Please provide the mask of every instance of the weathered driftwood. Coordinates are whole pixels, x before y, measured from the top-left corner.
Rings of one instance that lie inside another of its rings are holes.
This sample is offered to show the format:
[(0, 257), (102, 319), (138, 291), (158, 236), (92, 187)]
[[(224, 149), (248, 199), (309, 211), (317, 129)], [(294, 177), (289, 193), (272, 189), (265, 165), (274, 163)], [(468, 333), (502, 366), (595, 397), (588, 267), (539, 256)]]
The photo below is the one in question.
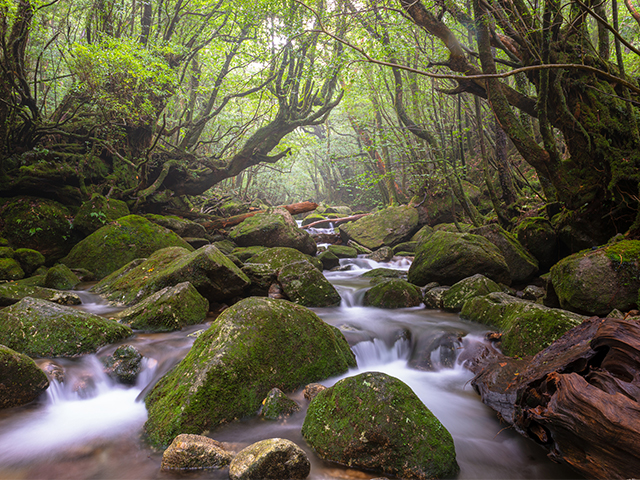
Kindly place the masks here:
[[(263, 213), (267, 210), (258, 210), (247, 213), (225, 218), (220, 218), (201, 223), (207, 230), (215, 230), (237, 225), (246, 219), (259, 213)], [(292, 215), (309, 212), (314, 210), (317, 208), (318, 204), (307, 201), (293, 204), (280, 206), (284, 208)]]
[(336, 226), (341, 225), (339, 224), (355, 221), (365, 216), (370, 215), (368, 212), (364, 214), (359, 214), (351, 216), (332, 219), (327, 219), (319, 220), (315, 222), (302, 226), (303, 229), (319, 227), (317, 228), (327, 228), (331, 226), (331, 225)]
[(474, 366), (476, 374), (472, 384), (484, 402), (495, 410), (502, 419), (511, 424), (521, 433), (547, 448), (552, 459), (560, 463), (566, 463), (587, 478), (637, 478), (640, 468), (640, 341), (640, 326), (635, 321), (593, 317), (571, 330), (567, 334), (533, 357), (518, 359), (507, 357), (490, 358)]

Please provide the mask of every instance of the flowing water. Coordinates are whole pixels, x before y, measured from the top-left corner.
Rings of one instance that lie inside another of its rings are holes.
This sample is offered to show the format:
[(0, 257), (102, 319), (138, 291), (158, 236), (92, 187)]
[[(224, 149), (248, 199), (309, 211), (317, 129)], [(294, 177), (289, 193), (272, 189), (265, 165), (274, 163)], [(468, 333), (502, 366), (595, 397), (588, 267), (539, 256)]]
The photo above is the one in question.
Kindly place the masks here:
[[(322, 319), (342, 330), (356, 354), (358, 367), (343, 376), (320, 382), (328, 386), (342, 378), (366, 371), (381, 371), (406, 382), (453, 435), (460, 469), (459, 479), (531, 479), (576, 478), (571, 471), (548, 460), (541, 448), (500, 424), (493, 411), (483, 405), (469, 384), (472, 374), (460, 364), (460, 354), (475, 342), (483, 341), (484, 326), (460, 320), (457, 315), (420, 307), (394, 310), (385, 310), (362, 306), (362, 298), (369, 282), (358, 277), (366, 270), (380, 266), (407, 270), (410, 264), (406, 259), (382, 265), (363, 259), (341, 260), (351, 270), (325, 273), (344, 298), (339, 308), (314, 309)], [(141, 399), (148, 388), (186, 355), (195, 338), (194, 333), (208, 327), (210, 322), (176, 332), (161, 334), (138, 334), (122, 343), (134, 344), (144, 357), (144, 368), (135, 386), (127, 387), (115, 384), (102, 373), (100, 358), (112, 353), (119, 344), (104, 347), (98, 354), (75, 359), (37, 360), (42, 367), (61, 367), (64, 371), (64, 382), (53, 381), (45, 396), (35, 403), (22, 407), (0, 411), (0, 479), (173, 479), (228, 478), (228, 471), (169, 473), (160, 471), (161, 454), (150, 449), (141, 437), (142, 426), (146, 419), (146, 410)], [(278, 437), (290, 439), (306, 450), (312, 463), (310, 479), (366, 479), (378, 476), (322, 462), (310, 451), (300, 433), (307, 405), (300, 391), (291, 395), (302, 407), (301, 411), (279, 422), (253, 418), (230, 424), (212, 433), (212, 438), (229, 444), (236, 449), (266, 438)], [(107, 316), (113, 310), (97, 296), (79, 291), (83, 301), (82, 309)]]

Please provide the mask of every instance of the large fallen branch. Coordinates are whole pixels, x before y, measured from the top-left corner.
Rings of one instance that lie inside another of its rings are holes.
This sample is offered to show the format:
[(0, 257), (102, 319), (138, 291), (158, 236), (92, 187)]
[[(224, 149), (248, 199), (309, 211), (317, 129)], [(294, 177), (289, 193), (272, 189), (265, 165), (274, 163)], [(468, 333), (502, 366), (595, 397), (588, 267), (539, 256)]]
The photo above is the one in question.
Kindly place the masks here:
[(325, 219), (321, 220), (302, 226), (301, 228), (305, 229), (318, 227), (319, 228), (328, 228), (332, 226), (337, 226), (343, 223), (347, 223), (353, 221), (355, 221), (365, 216), (370, 215), (368, 212), (364, 214), (359, 214), (347, 217), (338, 218), (332, 219)]
[[(259, 210), (226, 218), (221, 218), (201, 223), (208, 230), (217, 230), (222, 228), (226, 228), (240, 224), (244, 220), (257, 214), (266, 212), (266, 210)], [(292, 215), (309, 212), (314, 210), (317, 208), (318, 204), (308, 201), (282, 206), (280, 207), (284, 208)]]
[(558, 462), (568, 464), (586, 478), (634, 478), (640, 471), (640, 351), (640, 325), (631, 320), (605, 319), (593, 317), (575, 328), (532, 358), (516, 359), (503, 356), (476, 367), (477, 374), (472, 383), (484, 403), (494, 409), (502, 419), (511, 424), (523, 435), (529, 437), (549, 450), (549, 457)]

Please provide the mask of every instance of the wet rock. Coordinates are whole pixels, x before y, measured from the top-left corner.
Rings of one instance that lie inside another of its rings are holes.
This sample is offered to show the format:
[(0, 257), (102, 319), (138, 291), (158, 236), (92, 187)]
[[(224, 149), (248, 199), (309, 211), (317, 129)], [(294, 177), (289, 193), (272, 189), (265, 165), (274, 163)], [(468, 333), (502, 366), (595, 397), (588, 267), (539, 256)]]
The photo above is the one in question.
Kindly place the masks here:
[(288, 300), (288, 299), (281, 285), (277, 283), (274, 283), (269, 287), (267, 296), (270, 298), (279, 299), (283, 299)]
[(362, 278), (370, 278), (371, 285), (379, 283), (388, 279), (393, 278), (406, 279), (407, 275), (407, 271), (398, 270), (387, 268), (376, 268), (366, 272), (361, 275)]
[(408, 365), (411, 368), (426, 371), (436, 371), (445, 368), (453, 368), (456, 362), (458, 352), (462, 345), (461, 336), (465, 333), (458, 331), (453, 332), (439, 332), (432, 334), (427, 338), (420, 338), (418, 345), (414, 346)]
[(335, 288), (324, 276), (317, 268), (307, 261), (303, 261), (290, 264), (283, 267), (278, 275), (278, 281), (282, 287), (285, 294), (292, 302), (309, 307), (327, 307), (340, 305), (341, 297)]
[(0, 258), (0, 280), (18, 280), (24, 278), (25, 274), (20, 265), (15, 259), (11, 258)]
[(339, 258), (335, 254), (330, 251), (326, 251), (322, 253), (316, 257), (321, 261), (323, 270), (330, 270), (340, 265)]
[(181, 237), (185, 238), (203, 238), (206, 236), (207, 232), (204, 226), (190, 220), (171, 215), (165, 215), (167, 216), (152, 214), (148, 214), (144, 217), (157, 224), (174, 232)]
[(340, 245), (331, 245), (328, 247), (328, 251), (331, 252), (339, 258), (356, 258), (358, 254), (356, 249), (348, 246)]
[(477, 296), (483, 296), (493, 292), (498, 292), (502, 290), (498, 284), (481, 274), (477, 274), (460, 281), (455, 284), (442, 295), (442, 307), (447, 310), (452, 311), (460, 311), (467, 300)]
[(163, 452), (161, 467), (162, 471), (183, 470), (218, 469), (225, 467), (230, 464), (233, 457), (233, 454), (225, 449), (223, 444), (205, 436), (190, 434), (181, 434), (176, 437), (168, 448)]
[(372, 253), (372, 250), (360, 244), (353, 240), (348, 240), (347, 245), (348, 246), (355, 249), (359, 255), (360, 254), (367, 255)]
[(36, 286), (32, 286), (14, 283), (0, 284), (0, 306), (8, 306), (17, 303), (23, 298), (28, 297), (38, 298), (63, 305), (81, 305), (81, 298), (75, 293), (63, 292), (56, 290)]
[(239, 245), (245, 247), (258, 245), (269, 247), (287, 247), (296, 249), (308, 255), (315, 255), (317, 247), (315, 242), (306, 231), (299, 228), (289, 212), (282, 208), (276, 208), (266, 213), (259, 213), (246, 219), (240, 224), (232, 228), (229, 233), (230, 239)]
[(317, 394), (321, 391), (326, 390), (324, 389), (328, 388), (323, 385), (316, 383), (313, 383), (306, 385), (303, 391), (303, 397), (309, 401), (313, 400)]
[(558, 242), (558, 238), (550, 222), (546, 218), (540, 217), (528, 217), (513, 230), (518, 240), (538, 261), (541, 270), (545, 271), (558, 261), (559, 257)]
[(211, 326), (197, 338), (185, 359), (159, 381), (145, 399), (149, 415), (145, 428), (151, 442), (156, 445), (168, 444), (179, 432), (189, 431), (194, 432), (211, 431), (223, 424), (248, 415), (255, 415), (269, 390), (276, 387), (285, 392), (293, 391), (303, 385), (345, 372), (355, 364), (355, 358), (342, 334), (337, 329), (326, 324), (315, 314), (304, 307), (282, 300), (253, 297), (242, 300), (225, 310)]
[(456, 475), (459, 469), (455, 457), (455, 449), (451, 435), (408, 386), (396, 378), (377, 372), (368, 372), (338, 381), (334, 386), (319, 393), (310, 404), (302, 429), (303, 436), (307, 442), (322, 459), (345, 465), (408, 479), (450, 478)]
[(130, 215), (129, 209), (126, 203), (122, 201), (113, 199), (109, 199), (100, 194), (94, 193), (89, 201), (84, 202), (76, 214), (73, 221), (73, 229), (79, 231), (83, 237), (89, 235), (104, 226), (120, 218)]
[(194, 248), (173, 232), (157, 225), (142, 217), (135, 215), (130, 215), (121, 218), (99, 229), (74, 246), (71, 251), (61, 262), (72, 268), (83, 268), (92, 271), (100, 280), (135, 259), (147, 257), (156, 251), (168, 247), (182, 247), (190, 251)]
[(385, 246), (391, 247), (407, 240), (418, 230), (418, 214), (413, 207), (405, 206), (390, 207), (370, 215), (363, 217), (356, 221), (341, 225), (339, 229), (342, 238), (345, 243), (352, 240), (365, 247), (372, 250)]
[(44, 287), (60, 290), (73, 290), (80, 282), (79, 278), (64, 264), (57, 264), (49, 269), (45, 277), (44, 282)]
[(26, 275), (32, 275), (37, 269), (45, 264), (45, 257), (39, 252), (35, 250), (26, 248), (20, 248), (15, 250), (14, 254), (14, 258), (19, 262)]
[(294, 443), (286, 439), (272, 438), (255, 443), (240, 451), (232, 460), (229, 471), (230, 480), (253, 480), (272, 479), (276, 480), (287, 479), (304, 479), (310, 474), (310, 463), (304, 451)]
[(277, 282), (277, 271), (271, 268), (268, 264), (256, 263), (252, 263), (246, 262), (241, 268), (242, 272), (247, 276), (250, 281), (249, 285), (245, 291), (248, 296), (268, 296), (271, 288)]
[(60, 383), (64, 382), (66, 377), (64, 368), (60, 365), (51, 360), (47, 360), (39, 365), (40, 369), (45, 373), (50, 380), (54, 380)]
[(0, 311), (0, 343), (17, 351), (33, 357), (75, 356), (90, 353), (95, 353), (100, 346), (115, 342), (133, 334), (130, 328), (107, 319), (71, 308), (40, 299), (25, 297), (17, 303)]
[(304, 226), (317, 222), (321, 221), (326, 220), (326, 223), (317, 225), (316, 228), (329, 228), (331, 224), (331, 220), (329, 220), (324, 216), (317, 213), (311, 213), (304, 218), (302, 222), (302, 226)]
[(404, 280), (398, 279), (390, 279), (374, 286), (365, 293), (364, 298), (364, 305), (374, 307), (391, 309), (413, 307), (420, 305), (422, 302), (422, 295), (419, 288)]
[(188, 282), (183, 282), (175, 286), (167, 287), (151, 295), (135, 305), (126, 309), (117, 316), (120, 322), (134, 329), (152, 332), (163, 332), (179, 330), (185, 326), (202, 323), (205, 319), (209, 308), (209, 302)]
[(107, 375), (120, 383), (134, 385), (141, 370), (141, 362), (143, 357), (135, 347), (131, 345), (125, 344), (117, 348), (112, 355), (108, 356), (104, 361), (104, 370)]
[(365, 257), (376, 262), (388, 262), (392, 259), (394, 255), (393, 251), (390, 247), (384, 246), (379, 248), (370, 254)]
[(273, 388), (267, 395), (267, 397), (263, 400), (261, 410), (260, 412), (261, 416), (269, 420), (277, 420), (290, 415), (300, 410), (300, 408), (296, 402), (290, 399), (278, 388)]
[(49, 380), (43, 371), (37, 366), (33, 360), (26, 355), (20, 353), (0, 344), (0, 409), (15, 407), (29, 403), (34, 400), (49, 387)]
[(451, 287), (447, 286), (437, 286), (432, 288), (425, 291), (423, 299), (423, 304), (424, 302), (426, 308), (439, 309), (443, 309), (443, 298), (446, 293)]
[(481, 273), (496, 282), (509, 285), (511, 281), (508, 267), (500, 250), (485, 238), (477, 235), (454, 233), (442, 231), (436, 231), (418, 246), (416, 256), (408, 272), (408, 279), (411, 283), (421, 286), (433, 281), (450, 285), (477, 273)]
[(322, 271), (322, 264), (317, 258), (303, 253), (296, 249), (285, 247), (278, 247), (265, 249), (248, 259), (245, 263), (258, 263), (267, 265), (273, 270), (278, 272), (285, 266), (296, 262), (307, 261), (314, 265), (318, 270)]

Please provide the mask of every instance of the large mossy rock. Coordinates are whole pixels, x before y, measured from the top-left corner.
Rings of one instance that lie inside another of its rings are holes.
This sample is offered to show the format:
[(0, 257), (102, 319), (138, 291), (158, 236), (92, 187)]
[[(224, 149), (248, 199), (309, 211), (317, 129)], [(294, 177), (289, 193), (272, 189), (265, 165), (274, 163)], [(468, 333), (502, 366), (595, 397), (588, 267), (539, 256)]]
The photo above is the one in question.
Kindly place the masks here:
[(53, 303), (45, 300), (26, 297), (19, 302), (0, 311), (0, 343), (12, 349), (33, 357), (50, 357), (63, 356), (70, 357), (96, 352), (99, 347), (128, 337), (133, 334), (130, 328), (113, 321), (69, 307)]
[(317, 248), (316, 243), (306, 231), (299, 228), (296, 222), (286, 210), (281, 208), (277, 208), (265, 213), (259, 213), (246, 219), (230, 231), (229, 236), (236, 244), (242, 247), (256, 246), (277, 247), (290, 247), (309, 255), (315, 255)]
[(83, 268), (94, 273), (98, 279), (101, 279), (135, 259), (147, 257), (157, 250), (168, 247), (176, 246), (192, 251), (194, 248), (173, 232), (137, 215), (129, 215), (99, 229), (74, 246), (71, 251), (61, 262), (72, 268)]
[(166, 287), (151, 295), (135, 305), (124, 310), (117, 317), (120, 323), (128, 325), (133, 329), (151, 332), (165, 332), (179, 330), (187, 325), (202, 323), (205, 319), (209, 308), (209, 303), (188, 281), (172, 286)]
[(37, 269), (45, 264), (45, 257), (39, 252), (35, 250), (26, 248), (20, 248), (15, 250), (14, 254), (14, 258), (19, 262), (26, 275), (30, 275), (34, 273)]
[(414, 207), (407, 206), (391, 207), (346, 224), (340, 225), (339, 230), (344, 243), (352, 240), (369, 249), (374, 250), (384, 246), (392, 247), (397, 244), (408, 240), (419, 228), (418, 214)]
[(420, 305), (422, 302), (422, 294), (419, 288), (412, 284), (402, 279), (389, 279), (374, 286), (365, 292), (364, 299), (364, 305), (381, 308), (391, 309), (413, 307)]
[(498, 284), (481, 274), (477, 274), (460, 281), (453, 285), (442, 295), (442, 307), (447, 310), (452, 311), (460, 311), (467, 300), (474, 297), (487, 295), (493, 292), (499, 292), (502, 290)]
[(415, 258), (408, 272), (408, 281), (416, 285), (423, 286), (431, 282), (437, 282), (442, 284), (451, 285), (467, 277), (480, 273), (496, 282), (509, 285), (511, 281), (509, 269), (501, 252), (495, 245), (485, 238), (477, 235), (454, 233), (443, 231), (436, 231), (419, 244)]
[(7, 347), (0, 344), (0, 409), (15, 407), (26, 404), (34, 400), (49, 387), (49, 382), (46, 375), (35, 363), (31, 358)]
[(153, 214), (148, 214), (144, 217), (161, 226), (171, 230), (181, 237), (201, 238), (206, 236), (207, 232), (204, 226), (190, 220), (181, 218), (176, 216), (165, 216)]
[(230, 464), (233, 457), (232, 453), (226, 450), (222, 444), (208, 437), (199, 435), (187, 434), (181, 434), (176, 437), (168, 448), (163, 453), (161, 465), (161, 469), (165, 471), (180, 470), (185, 470), (220, 469)]
[(94, 291), (105, 295), (112, 301), (127, 305), (131, 305), (166, 287), (173, 286), (189, 281), (200, 294), (212, 303), (222, 303), (239, 295), (250, 282), (247, 276), (228, 258), (213, 245), (208, 245), (191, 252), (179, 247), (170, 247), (158, 251), (142, 262), (135, 261), (105, 278), (94, 287)]
[(332, 387), (318, 393), (309, 406), (302, 429), (302, 434), (307, 442), (321, 458), (354, 468), (359, 468), (407, 479), (452, 478), (459, 471), (452, 437), (445, 428), (405, 383), (384, 373), (368, 372), (341, 380)]
[(515, 236), (503, 229), (498, 224), (492, 224), (473, 229), (470, 233), (483, 236), (499, 248), (509, 268), (513, 284), (520, 284), (526, 282), (535, 276), (539, 270), (538, 261), (532, 254), (528, 252)]
[(4, 280), (13, 281), (22, 279), (25, 275), (25, 273), (18, 262), (12, 258), (4, 257), (6, 258), (0, 258), (0, 280)]
[(551, 223), (545, 217), (531, 217), (526, 219), (517, 226), (514, 231), (518, 240), (538, 261), (541, 270), (546, 271), (559, 260), (559, 252), (558, 237)]
[(85, 236), (89, 235), (104, 226), (122, 217), (130, 215), (129, 209), (126, 203), (120, 200), (109, 199), (100, 194), (94, 193), (89, 201), (84, 202), (76, 214), (73, 221), (73, 228)]
[(309, 383), (337, 375), (356, 365), (354, 356), (341, 332), (326, 324), (315, 314), (304, 307), (282, 300), (254, 297), (240, 301), (224, 311), (208, 330), (199, 336), (183, 361), (161, 379), (145, 399), (149, 416), (144, 428), (152, 444), (167, 445), (178, 433), (199, 433), (213, 430), (223, 424), (236, 419), (256, 414), (268, 392), (275, 387), (285, 392), (290, 392)]
[(562, 308), (589, 315), (605, 316), (613, 309), (627, 311), (638, 306), (638, 292), (640, 288), (640, 240), (624, 240), (594, 249), (586, 250), (572, 255), (563, 259), (551, 268), (551, 281)]
[(49, 269), (44, 280), (44, 287), (59, 290), (73, 290), (80, 282), (80, 280), (75, 273), (70, 270), (65, 264), (57, 264)]
[(238, 453), (231, 462), (229, 470), (229, 479), (234, 480), (262, 480), (303, 479), (309, 475), (311, 466), (306, 454), (299, 446), (287, 439), (271, 438), (250, 445)]
[(533, 302), (516, 298), (501, 292), (495, 292), (484, 296), (475, 297), (466, 301), (462, 309), (460, 316), (465, 319), (496, 327), (502, 332), (502, 351), (508, 356), (519, 356), (534, 355), (548, 346), (572, 328), (584, 321), (586, 317), (561, 309), (550, 308)]
[(46, 257), (48, 262), (52, 263), (64, 256), (68, 251), (70, 246), (71, 224), (72, 215), (66, 207), (55, 201), (33, 197), (22, 196), (6, 200), (0, 204), (0, 217), (2, 224), (2, 230), (0, 236), (6, 238), (14, 248), (27, 248), (39, 251)]
[(322, 272), (322, 262), (317, 258), (300, 252), (300, 251), (293, 248), (285, 247), (278, 247), (265, 249), (254, 255), (249, 258), (245, 263), (256, 263), (268, 265), (273, 270), (278, 272), (287, 265), (302, 261), (308, 261)]
[(285, 294), (292, 302), (308, 307), (324, 307), (339, 306), (341, 301), (340, 295), (335, 288), (314, 265), (307, 261), (303, 261), (285, 265), (280, 271), (277, 278), (282, 287)]
[(81, 298), (76, 294), (37, 286), (25, 285), (12, 282), (0, 285), (0, 307), (12, 305), (27, 297), (31, 297), (46, 300), (63, 305), (81, 305)]

